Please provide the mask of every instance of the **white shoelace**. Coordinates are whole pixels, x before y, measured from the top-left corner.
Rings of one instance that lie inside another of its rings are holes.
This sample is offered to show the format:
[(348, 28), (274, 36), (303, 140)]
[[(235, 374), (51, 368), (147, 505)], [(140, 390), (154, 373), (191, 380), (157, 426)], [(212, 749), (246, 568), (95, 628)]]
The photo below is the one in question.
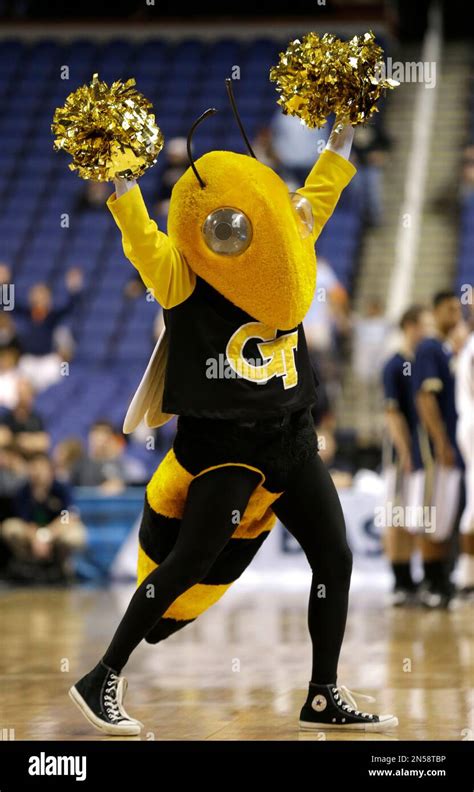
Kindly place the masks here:
[(109, 717), (112, 722), (117, 722), (122, 716), (117, 696), (117, 690), (118, 678), (115, 674), (111, 673), (109, 680), (106, 687), (104, 698), (104, 702), (108, 717)]
[[(131, 717), (126, 711), (123, 705), (123, 701), (128, 687), (128, 680), (124, 677), (119, 677), (119, 683), (117, 689), (117, 698), (119, 706), (119, 709), (123, 717), (130, 721), (133, 721), (139, 724), (144, 729), (144, 724), (136, 718)], [(120, 681), (122, 681), (122, 687), (120, 687)]]
[(352, 691), (343, 685), (331, 688), (336, 702), (343, 710), (355, 715), (372, 719), (374, 717), (372, 713), (363, 712), (357, 709), (356, 697), (369, 703), (375, 703), (375, 698), (371, 696), (354, 691)]

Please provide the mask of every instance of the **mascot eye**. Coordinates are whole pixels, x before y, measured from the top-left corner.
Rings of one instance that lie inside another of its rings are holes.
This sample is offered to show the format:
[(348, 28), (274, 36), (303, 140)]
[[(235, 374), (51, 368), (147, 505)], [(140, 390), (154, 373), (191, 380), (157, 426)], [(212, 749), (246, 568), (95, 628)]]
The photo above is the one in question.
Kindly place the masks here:
[(311, 235), (314, 225), (314, 219), (310, 202), (300, 194), (296, 192), (290, 193), (290, 199), (296, 214), (298, 228), (300, 235), (303, 239)]
[(252, 239), (252, 226), (250, 220), (242, 211), (229, 207), (225, 207), (214, 211), (207, 217), (203, 225), (202, 232), (206, 244), (213, 252), (228, 255), (239, 255), (247, 249)]

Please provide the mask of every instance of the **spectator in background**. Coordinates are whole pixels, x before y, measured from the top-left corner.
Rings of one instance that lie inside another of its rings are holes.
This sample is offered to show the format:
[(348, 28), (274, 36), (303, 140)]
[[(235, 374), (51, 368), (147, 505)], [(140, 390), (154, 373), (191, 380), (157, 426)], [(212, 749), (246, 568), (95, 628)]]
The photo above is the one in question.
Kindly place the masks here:
[(63, 440), (57, 444), (53, 452), (53, 461), (56, 477), (60, 482), (70, 483), (75, 468), (84, 455), (84, 447), (80, 438), (74, 437), (70, 437)]
[(107, 182), (100, 182), (91, 180), (87, 180), (76, 204), (76, 209), (78, 212), (89, 211), (103, 210), (109, 193)]
[(26, 463), (24, 458), (16, 447), (0, 444), (0, 525), (7, 517), (11, 517), (13, 512), (13, 499), (21, 485), (26, 481)]
[(25, 461), (17, 449), (12, 446), (3, 446), (0, 440), (0, 578), (5, 577), (5, 572), (11, 557), (11, 552), (9, 547), (2, 536), (2, 526), (5, 521), (13, 516), (13, 506), (15, 497), (18, 490), (25, 481)]
[(339, 391), (341, 374), (341, 363), (340, 348), (338, 342), (341, 337), (350, 331), (349, 316), (349, 298), (346, 290), (338, 279), (328, 261), (322, 258), (318, 258), (317, 286), (315, 296), (304, 321), (305, 334), (312, 363), (325, 386), (330, 403), (336, 399)]
[(0, 347), (0, 407), (11, 409), (16, 406), (18, 399), (19, 384), (21, 377), (20, 371), (18, 365), (20, 355), (17, 347), (13, 346)]
[(458, 225), (460, 222), (460, 210), (465, 202), (474, 194), (474, 143), (471, 142), (464, 147), (459, 165), (459, 171), (455, 173), (450, 172), (444, 182), (440, 184), (438, 189), (430, 202), (436, 212), (447, 216)]
[(77, 462), (72, 471), (71, 483), (77, 486), (88, 486), (99, 487), (105, 494), (119, 494), (125, 487), (125, 464), (123, 458), (123, 438), (118, 436), (112, 424), (106, 420), (98, 420), (90, 427), (88, 438), (88, 453)]
[(299, 119), (289, 115), (285, 115), (278, 109), (271, 122), (272, 142), (272, 149), (277, 159), (281, 164), (280, 175), (288, 184), (290, 190), (295, 190), (303, 185), (317, 158), (317, 154), (323, 151), (328, 138), (328, 130), (327, 126), (320, 129), (308, 129)]
[(146, 292), (146, 287), (141, 278), (138, 272), (134, 272), (130, 278), (126, 283), (123, 290), (123, 295), (128, 299), (132, 300), (137, 299), (144, 296)]
[(69, 490), (54, 478), (52, 463), (45, 453), (37, 453), (29, 460), (27, 482), (17, 491), (13, 505), (13, 516), (2, 523), (2, 537), (11, 550), (13, 558), (10, 563), (10, 579), (27, 582), (63, 582), (71, 578), (72, 573), (70, 563), (71, 554), (85, 546), (85, 530), (73, 506)]
[(6, 262), (0, 261), (0, 286), (11, 284), (12, 280), (11, 268)]
[(360, 190), (360, 195), (362, 203), (364, 220), (369, 225), (379, 225), (383, 219), (382, 192), (382, 173), (386, 160), (389, 147), (389, 140), (380, 127), (374, 123), (356, 126), (352, 151), (354, 163), (358, 170), (356, 187)]
[(338, 490), (346, 489), (352, 487), (353, 478), (352, 473), (339, 464), (337, 457), (338, 450), (336, 436), (332, 427), (319, 427), (317, 432), (318, 440), (319, 455), (327, 467), (332, 479)]
[(16, 348), (19, 353), (21, 352), (21, 348), (15, 324), (11, 312), (0, 310), (0, 349), (7, 347), (11, 347)]
[(382, 301), (376, 297), (372, 297), (367, 301), (363, 315), (355, 317), (353, 323), (353, 367), (359, 380), (369, 384), (378, 382), (386, 354), (387, 342), (391, 329), (390, 324), (385, 315)]
[(178, 180), (189, 167), (186, 138), (182, 137), (175, 137), (168, 141), (164, 150), (166, 159), (165, 166), (161, 177), (160, 184), (156, 198), (156, 215), (163, 217), (167, 217), (172, 189)]
[(50, 444), (50, 439), (45, 429), (41, 417), (33, 410), (34, 392), (31, 382), (23, 378), (18, 381), (17, 402), (15, 406), (0, 417), (0, 437), (4, 437), (4, 444), (13, 444), (25, 455), (39, 451), (47, 451)]
[(77, 304), (82, 288), (83, 281), (81, 271), (75, 268), (69, 270), (66, 275), (66, 284), (69, 294), (69, 299), (61, 307), (54, 307), (50, 288), (45, 283), (38, 283), (31, 288), (28, 295), (28, 305), (19, 305), (17, 300), (15, 308), (18, 314), (23, 319), (23, 328), (20, 334), (20, 338), (23, 354), (20, 364), (21, 371), (33, 384), (36, 390), (43, 390), (58, 381), (61, 375), (60, 365), (62, 359), (54, 347), (54, 334), (61, 322), (69, 316)]
[[(355, 409), (359, 409), (358, 404), (365, 406), (360, 408), (368, 411), (372, 416), (381, 415), (381, 394), (379, 386), (381, 372), (385, 360), (387, 346), (392, 328), (385, 314), (382, 302), (379, 298), (373, 297), (366, 301), (363, 315), (355, 315), (353, 321), (352, 346), (352, 366), (357, 385), (355, 404)], [(375, 435), (379, 429), (374, 423), (371, 428)]]
[(265, 126), (260, 128), (252, 142), (252, 148), (258, 161), (278, 172), (279, 171), (280, 163), (274, 148), (271, 128)]

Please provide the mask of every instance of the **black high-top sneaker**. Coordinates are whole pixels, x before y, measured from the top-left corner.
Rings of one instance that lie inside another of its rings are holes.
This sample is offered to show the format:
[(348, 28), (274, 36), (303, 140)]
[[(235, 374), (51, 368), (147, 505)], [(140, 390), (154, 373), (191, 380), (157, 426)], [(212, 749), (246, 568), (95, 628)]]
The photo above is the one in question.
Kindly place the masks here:
[(96, 667), (77, 682), (69, 691), (69, 696), (89, 722), (96, 728), (110, 735), (134, 736), (140, 734), (143, 724), (139, 721), (130, 717), (122, 706), (128, 684), (126, 679), (116, 674), (114, 670), (110, 668), (100, 661)]
[(344, 686), (332, 685), (318, 685), (310, 682), (307, 699), (301, 711), (299, 725), (302, 730), (355, 730), (379, 732), (398, 726), (398, 719), (392, 715), (376, 715), (359, 711), (354, 696), (372, 702), (376, 701), (372, 697), (357, 693), (353, 693)]

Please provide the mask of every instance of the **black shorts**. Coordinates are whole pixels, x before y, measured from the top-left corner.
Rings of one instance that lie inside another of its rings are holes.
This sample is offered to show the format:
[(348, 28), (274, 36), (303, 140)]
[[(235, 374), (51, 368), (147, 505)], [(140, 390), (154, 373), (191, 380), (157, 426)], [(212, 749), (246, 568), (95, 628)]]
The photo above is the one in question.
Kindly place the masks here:
[(286, 489), (289, 477), (295, 469), (318, 451), (317, 437), (310, 408), (305, 408), (287, 416), (280, 421), (274, 418), (245, 423), (241, 421), (180, 416), (173, 448), (178, 461), (191, 475), (196, 475), (207, 468), (233, 462), (251, 466), (259, 469), (265, 476), (265, 488), (271, 492), (281, 492)]

